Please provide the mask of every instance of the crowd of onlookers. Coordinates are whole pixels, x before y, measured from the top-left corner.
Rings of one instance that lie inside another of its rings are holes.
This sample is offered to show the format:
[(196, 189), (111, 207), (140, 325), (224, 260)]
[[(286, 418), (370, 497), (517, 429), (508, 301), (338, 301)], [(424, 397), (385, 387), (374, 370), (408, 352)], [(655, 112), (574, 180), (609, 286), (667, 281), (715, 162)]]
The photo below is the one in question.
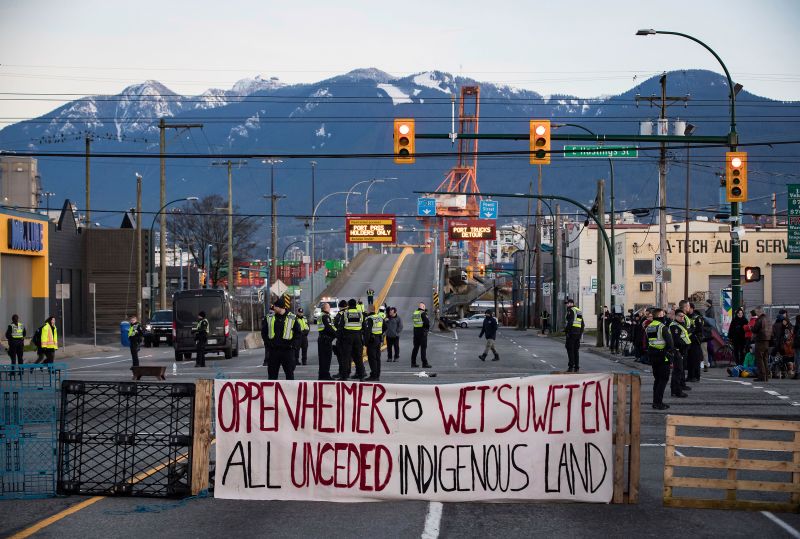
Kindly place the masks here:
[[(733, 352), (734, 365), (728, 366), (728, 373), (732, 376), (753, 377), (761, 379), (774, 378), (798, 378), (800, 361), (800, 315), (792, 317), (783, 308), (773, 322), (763, 309), (750, 310), (749, 317), (742, 307), (735, 312), (729, 327), (727, 337)], [(648, 364), (646, 328), (653, 320), (653, 308), (646, 308), (635, 311), (631, 310), (626, 318), (622, 313), (610, 313), (606, 307), (600, 318), (612, 354), (623, 354), (626, 346), (637, 362)], [(714, 364), (714, 352), (717, 347), (712, 341), (715, 335), (720, 335), (717, 329), (714, 308), (711, 301), (707, 301), (702, 310), (696, 309), (694, 303), (686, 302), (689, 309), (702, 315), (703, 328), (702, 340), (708, 343), (702, 365), (705, 371)], [(675, 309), (666, 312), (668, 320), (675, 321)]]

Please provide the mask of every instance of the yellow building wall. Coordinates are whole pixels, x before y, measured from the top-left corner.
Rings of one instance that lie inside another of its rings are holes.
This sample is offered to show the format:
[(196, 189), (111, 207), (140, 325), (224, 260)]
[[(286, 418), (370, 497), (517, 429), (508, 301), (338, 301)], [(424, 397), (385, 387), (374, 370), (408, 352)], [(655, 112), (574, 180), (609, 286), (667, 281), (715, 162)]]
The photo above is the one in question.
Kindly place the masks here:
[[(49, 238), (49, 229), (47, 220), (29, 219), (15, 215), (0, 215), (0, 252), (4, 255), (12, 255), (29, 256), (33, 258), (32, 265), (32, 277), (31, 298), (49, 298), (49, 256), (48, 252)], [(30, 251), (11, 249), (9, 245), (9, 228), (11, 219), (42, 224), (43, 230), (43, 249), (39, 251)], [(0, 278), (13, 278), (14, 276), (3, 273)]]

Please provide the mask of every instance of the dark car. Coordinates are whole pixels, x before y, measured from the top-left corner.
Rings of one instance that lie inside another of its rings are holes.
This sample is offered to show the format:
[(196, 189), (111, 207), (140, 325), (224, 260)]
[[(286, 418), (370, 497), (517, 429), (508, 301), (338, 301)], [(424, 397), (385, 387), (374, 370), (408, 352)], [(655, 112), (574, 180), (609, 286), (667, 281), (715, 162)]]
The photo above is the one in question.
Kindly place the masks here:
[(144, 344), (146, 348), (152, 346), (157, 347), (162, 343), (172, 347), (173, 341), (173, 335), (172, 331), (173, 327), (173, 312), (170, 310), (160, 310), (154, 312), (150, 320), (148, 320), (144, 327)]
[(209, 331), (207, 343), (205, 348), (206, 352), (223, 352), (226, 360), (239, 355), (239, 346), (237, 326), (232, 304), (227, 291), (216, 289), (198, 289), (176, 292), (173, 297), (173, 336), (176, 361), (191, 358), (192, 353), (196, 353), (195, 335), (193, 330), (198, 319), (198, 313), (204, 311), (209, 322)]

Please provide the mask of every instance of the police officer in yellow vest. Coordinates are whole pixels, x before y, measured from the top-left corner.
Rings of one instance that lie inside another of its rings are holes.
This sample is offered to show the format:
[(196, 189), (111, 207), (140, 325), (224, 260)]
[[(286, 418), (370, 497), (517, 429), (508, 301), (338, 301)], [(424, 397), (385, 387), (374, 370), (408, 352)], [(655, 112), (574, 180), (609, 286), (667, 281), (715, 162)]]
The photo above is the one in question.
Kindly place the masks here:
[(19, 316), (16, 314), (12, 314), (12, 322), (8, 327), (5, 336), (8, 342), (8, 349), (12, 364), (16, 364), (23, 365), (24, 340), (27, 335), (25, 325), (19, 321)]
[(428, 363), (426, 351), (427, 347), (427, 337), (430, 327), (430, 323), (425, 304), (421, 302), (416, 310), (412, 313), (413, 335), (413, 345), (411, 357), (412, 367), (418, 367), (417, 360), (417, 353), (420, 352), (422, 361), (422, 368), (431, 368), (431, 365)]
[(679, 398), (684, 398), (688, 396), (685, 392), (691, 389), (686, 385), (685, 374), (685, 368), (688, 351), (691, 341), (690, 335), (686, 323), (686, 316), (684, 310), (676, 309), (674, 320), (669, 324), (669, 328), (675, 348), (675, 352), (671, 355), (672, 363), (672, 371), (670, 384), (671, 392), (671, 396)]
[(346, 362), (346, 365), (342, 365), (342, 370), (339, 379), (344, 380), (348, 379), (350, 374), (350, 361), (355, 365), (355, 375), (351, 378), (361, 380), (366, 377), (363, 361), (363, 348), (362, 333), (364, 325), (364, 313), (358, 307), (357, 301), (353, 298), (348, 300), (348, 305), (343, 313), (342, 348), (343, 356), (341, 360), (342, 363)]
[(300, 329), (300, 336), (298, 341), (299, 345), (295, 350), (295, 365), (301, 365), (301, 359), (302, 361), (302, 365), (307, 365), (308, 336), (310, 329), (308, 321), (304, 316), (304, 312), (302, 308), (298, 308), (296, 316)]
[(672, 337), (667, 325), (667, 321), (664, 310), (658, 308), (653, 311), (653, 320), (645, 330), (647, 341), (647, 349), (654, 376), (652, 408), (659, 410), (669, 409), (669, 405), (663, 403), (663, 396), (670, 374), (670, 361), (669, 357), (674, 349)]
[(266, 322), (267, 330), (267, 338), (264, 345), (269, 348), (269, 354), (267, 359), (268, 367), (268, 379), (277, 381), (281, 367), (287, 379), (294, 380), (295, 357), (294, 351), (298, 346), (301, 333), (301, 328), (296, 316), (287, 310), (283, 297), (279, 297), (274, 303), (272, 312), (268, 314)]
[(45, 357), (43, 363), (53, 363), (55, 352), (58, 348), (58, 332), (56, 326), (56, 320), (54, 316), (50, 316), (41, 328), (40, 347)]
[(569, 298), (564, 301), (567, 308), (566, 314), (565, 329), (566, 341), (565, 345), (568, 357), (568, 372), (579, 372), (579, 349), (582, 334), (585, 326), (581, 310), (574, 305), (573, 299)]
[(132, 316), (130, 319), (130, 323), (127, 335), (129, 342), (129, 346), (132, 362), (132, 367), (136, 367), (139, 366), (138, 354), (143, 333), (141, 325), (139, 324), (136, 316)]
[(370, 381), (379, 381), (380, 377), (381, 363), (380, 355), (385, 331), (384, 317), (377, 313), (374, 304), (370, 306), (371, 314), (367, 317), (365, 322), (364, 337), (366, 344), (368, 361), (370, 368), (370, 376), (365, 380)]
[(375, 290), (369, 287), (366, 291), (368, 305), (371, 306), (373, 305)]
[(362, 313), (366, 312), (365, 311), (364, 305), (362, 300), (360, 298), (357, 302), (356, 308)]

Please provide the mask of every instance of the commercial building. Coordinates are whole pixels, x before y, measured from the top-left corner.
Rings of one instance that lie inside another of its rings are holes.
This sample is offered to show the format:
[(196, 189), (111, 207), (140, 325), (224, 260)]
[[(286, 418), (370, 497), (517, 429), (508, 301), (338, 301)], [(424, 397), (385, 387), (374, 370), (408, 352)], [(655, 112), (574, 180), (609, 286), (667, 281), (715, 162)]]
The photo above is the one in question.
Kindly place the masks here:
[(32, 213), (0, 208), (0, 323), (9, 323), (12, 314), (18, 314), (23, 322), (29, 327), (42, 323), (47, 315), (49, 288), (49, 233), (46, 218)]

